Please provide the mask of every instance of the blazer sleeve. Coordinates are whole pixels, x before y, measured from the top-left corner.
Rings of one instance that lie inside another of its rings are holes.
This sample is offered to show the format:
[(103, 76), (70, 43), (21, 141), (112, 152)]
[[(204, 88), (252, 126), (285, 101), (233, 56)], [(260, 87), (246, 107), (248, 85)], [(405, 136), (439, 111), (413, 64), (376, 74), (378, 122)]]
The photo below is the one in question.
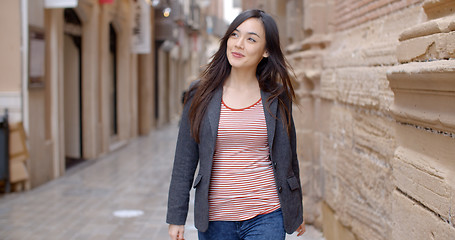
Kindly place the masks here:
[(297, 179), (301, 189), (300, 175), (299, 164), (297, 153), (297, 141), (295, 125), (293, 117), (293, 103), (291, 99), (289, 99), (285, 94), (284, 96), (285, 102), (290, 112), (290, 122), (289, 137), (291, 148), (292, 163), (292, 167), (294, 174), (294, 175)]
[(189, 99), (185, 105), (182, 113), (175, 153), (174, 162), (169, 190), (167, 214), (166, 222), (169, 224), (184, 225), (187, 217), (190, 193), (195, 171), (198, 163), (199, 157), (198, 145), (192, 136), (190, 131), (189, 110), (191, 103), (191, 99)]
[(294, 172), (294, 176), (298, 179), (299, 185), (300, 183), (300, 176), (299, 163), (297, 155), (297, 146), (296, 131), (294, 122), (293, 118), (292, 109), (292, 102), (290, 102), (290, 108), (291, 115), (290, 113), (291, 120), (290, 122), (291, 126), (289, 136), (290, 134), (290, 140), (292, 155), (292, 167)]

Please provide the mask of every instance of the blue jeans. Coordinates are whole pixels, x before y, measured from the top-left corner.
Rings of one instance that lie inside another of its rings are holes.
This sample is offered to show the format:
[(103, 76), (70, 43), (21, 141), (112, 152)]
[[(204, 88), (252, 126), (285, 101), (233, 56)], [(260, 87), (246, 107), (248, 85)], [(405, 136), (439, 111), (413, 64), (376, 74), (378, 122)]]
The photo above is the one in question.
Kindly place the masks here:
[(251, 219), (243, 221), (213, 221), (209, 222), (209, 226), (207, 232), (198, 232), (199, 240), (285, 240), (285, 233), (281, 208), (271, 213), (257, 216)]

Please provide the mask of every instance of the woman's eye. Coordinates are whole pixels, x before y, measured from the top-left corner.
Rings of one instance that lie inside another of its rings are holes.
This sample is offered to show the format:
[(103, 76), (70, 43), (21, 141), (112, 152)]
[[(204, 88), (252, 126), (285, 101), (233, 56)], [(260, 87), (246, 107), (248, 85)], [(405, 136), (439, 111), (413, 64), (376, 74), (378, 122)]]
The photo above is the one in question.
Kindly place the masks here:
[(256, 42), (257, 41), (253, 38), (249, 38), (248, 40), (252, 42)]
[(236, 37), (238, 36), (238, 34), (233, 32), (232, 34), (231, 32), (231, 36)]

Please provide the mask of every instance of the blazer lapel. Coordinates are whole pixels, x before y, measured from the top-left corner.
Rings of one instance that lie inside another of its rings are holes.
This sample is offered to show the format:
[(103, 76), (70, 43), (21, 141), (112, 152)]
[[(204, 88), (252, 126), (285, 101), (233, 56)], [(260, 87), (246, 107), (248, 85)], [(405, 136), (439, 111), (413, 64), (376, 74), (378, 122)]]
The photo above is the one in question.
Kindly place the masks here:
[[(270, 93), (266, 92), (265, 92), (261, 90), (261, 94), (262, 102), (264, 109), (264, 113), (266, 121), (267, 129), (268, 140), (270, 152), (271, 154), (272, 149), (275, 132), (277, 116), (277, 102), (278, 100), (276, 99), (271, 102), (270, 106), (268, 104), (267, 100), (270, 96)], [(269, 107), (268, 109), (267, 106), (269, 106)]]
[[(218, 129), (219, 121), (220, 117), (222, 94), (222, 88), (218, 88), (208, 106), (207, 111), (207, 115), (211, 130), (211, 142), (213, 146), (211, 146), (212, 151), (214, 151)], [(271, 94), (267, 92), (261, 91), (262, 104), (263, 104), (267, 128), (267, 133), (270, 152), (272, 150), (273, 142), (275, 134), (276, 123), (277, 117), (277, 109), (278, 101), (277, 99), (273, 100), (269, 106), (267, 100), (270, 95)]]
[(216, 141), (217, 134), (220, 116), (221, 107), (222, 91), (222, 87), (221, 87), (216, 90), (216, 91), (209, 104), (207, 108), (207, 115), (209, 122), (211, 130), (212, 136), (211, 134), (213, 145), (213, 150), (215, 145)]

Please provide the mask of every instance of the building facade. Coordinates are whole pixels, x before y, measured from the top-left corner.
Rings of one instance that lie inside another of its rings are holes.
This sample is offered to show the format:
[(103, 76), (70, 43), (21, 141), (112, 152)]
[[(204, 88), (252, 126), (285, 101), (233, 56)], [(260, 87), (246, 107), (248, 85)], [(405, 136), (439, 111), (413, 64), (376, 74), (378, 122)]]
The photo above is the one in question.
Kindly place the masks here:
[(272, 14), (278, 21), (283, 48), (297, 75), (295, 84), (298, 97), (298, 105), (293, 109), (298, 136), (298, 152), (301, 164), (301, 176), (304, 192), (304, 209), (306, 221), (322, 228), (326, 239), (388, 239), (455, 239), (455, 233), (455, 160), (455, 47), (455, 0), (419, 0), (403, 1), (381, 0), (360, 1), (322, 0), (290, 0), (284, 1), (256, 0), (243, 2), (243, 8), (262, 8)]
[[(195, 75), (201, 60), (198, 54), (203, 45), (202, 25), (204, 18), (200, 16), (200, 1), (167, 0), (159, 1), (131, 0), (73, 0), (65, 1), (43, 0), (8, 0), (0, 3), (0, 27), (3, 31), (0, 43), (3, 53), (0, 57), (0, 71), (3, 76), (0, 83), (0, 110), (8, 109), (11, 122), (23, 122), (30, 156), (26, 163), (28, 174), (27, 188), (35, 187), (61, 175), (76, 161), (96, 159), (126, 144), (131, 140), (141, 135), (150, 134), (150, 130), (171, 122), (179, 114), (181, 107), (181, 94), (190, 78)], [(163, 28), (171, 31), (163, 33)]]

